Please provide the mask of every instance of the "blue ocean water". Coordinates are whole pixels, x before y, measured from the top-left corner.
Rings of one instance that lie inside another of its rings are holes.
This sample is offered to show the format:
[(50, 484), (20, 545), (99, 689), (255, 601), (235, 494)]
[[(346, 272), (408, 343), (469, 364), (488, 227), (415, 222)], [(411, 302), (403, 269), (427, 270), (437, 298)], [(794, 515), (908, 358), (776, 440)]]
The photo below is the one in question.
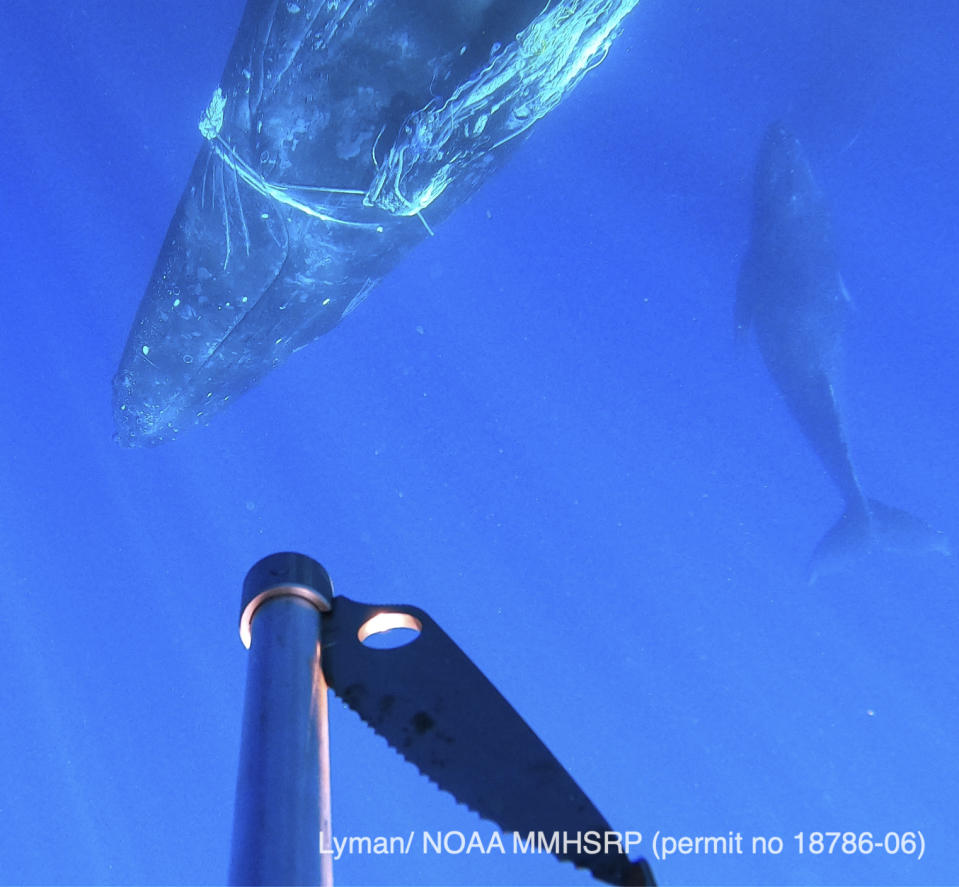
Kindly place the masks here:
[[(3, 331), (0, 352), (0, 533), (4, 628), (0, 657), (0, 883), (221, 883), (227, 867), (247, 654), (236, 636), (240, 583), (249, 565), (274, 550), (302, 550), (326, 564), (338, 591), (356, 599), (424, 607), (479, 664), (558, 756), (616, 828), (680, 836), (744, 834), (744, 854), (681, 854), (653, 865), (661, 884), (954, 884), (958, 878), (956, 559), (881, 554), (809, 588), (802, 572), (812, 547), (841, 510), (838, 497), (775, 390), (754, 347), (736, 348), (732, 318), (737, 272), (747, 242), (752, 170), (760, 137), (770, 119), (788, 120), (830, 200), (854, 312), (846, 340), (842, 391), (851, 449), (866, 490), (959, 538), (956, 386), (959, 67), (954, 3), (814, 0), (804, 2), (641, 0), (608, 57), (533, 134), (505, 169), (399, 266), (358, 311), (203, 428), (159, 449), (123, 450), (111, 441), (110, 379), (200, 141), (195, 123), (220, 75), (243, 9), (240, 0), (52, 3), (6, 0), (0, 45)], [(421, 777), (337, 701), (332, 704), (334, 832), (345, 836), (493, 830)], [(418, 854), (346, 857), (335, 865), (339, 884), (588, 884), (589, 876), (547, 857)], [(925, 855), (797, 852), (797, 832), (922, 832)], [(748, 852), (752, 836), (782, 837), (781, 854)]]

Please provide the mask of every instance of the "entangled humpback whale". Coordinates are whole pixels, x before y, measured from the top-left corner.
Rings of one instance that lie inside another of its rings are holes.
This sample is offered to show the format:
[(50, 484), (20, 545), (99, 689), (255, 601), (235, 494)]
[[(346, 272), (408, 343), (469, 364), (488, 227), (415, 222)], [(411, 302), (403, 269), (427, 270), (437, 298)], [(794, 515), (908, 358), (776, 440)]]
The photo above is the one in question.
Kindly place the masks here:
[(113, 386), (116, 436), (122, 445), (139, 446), (167, 441), (189, 426), (202, 423), (296, 351), (334, 327), (414, 244), (484, 182), (536, 121), (548, 113), (607, 52), (623, 18), (639, 0), (275, 0), (249, 0), (220, 85), (199, 125), (205, 141), (174, 217), (130, 333)]
[(828, 210), (796, 138), (777, 122), (768, 127), (760, 150), (755, 175), (751, 241), (740, 271), (736, 309), (737, 330), (742, 334), (751, 326), (767, 367), (795, 418), (845, 501), (844, 513), (817, 545), (809, 566), (809, 580), (839, 570), (874, 546), (908, 550), (949, 552), (946, 538), (913, 515), (864, 496), (850, 459), (834, 384), (836, 378), (844, 320), (849, 308), (849, 297), (842, 280)]

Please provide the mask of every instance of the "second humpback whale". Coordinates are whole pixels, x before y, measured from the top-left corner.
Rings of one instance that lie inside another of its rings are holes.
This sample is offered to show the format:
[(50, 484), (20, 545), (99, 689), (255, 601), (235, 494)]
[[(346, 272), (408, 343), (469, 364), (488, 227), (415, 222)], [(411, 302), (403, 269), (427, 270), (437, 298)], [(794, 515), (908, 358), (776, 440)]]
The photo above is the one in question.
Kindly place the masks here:
[(205, 140), (175, 214), (132, 327), (112, 388), (117, 441), (126, 446), (154, 445), (208, 419), (295, 352), (336, 326), (408, 251), (496, 171), (508, 153), (607, 53), (621, 22), (639, 0), (297, 0), (249, 0), (223, 75), (199, 127)]
[(809, 580), (844, 567), (850, 560), (876, 546), (917, 551), (949, 552), (946, 537), (913, 515), (865, 496), (850, 458), (835, 386), (844, 321), (849, 309), (849, 297), (840, 274), (839, 262), (826, 202), (813, 177), (798, 140), (779, 122), (769, 126), (761, 146), (755, 172), (751, 241), (741, 267), (736, 304), (736, 323), (739, 334), (752, 328), (765, 363), (791, 411), (845, 501), (843, 514), (817, 545), (809, 564)]

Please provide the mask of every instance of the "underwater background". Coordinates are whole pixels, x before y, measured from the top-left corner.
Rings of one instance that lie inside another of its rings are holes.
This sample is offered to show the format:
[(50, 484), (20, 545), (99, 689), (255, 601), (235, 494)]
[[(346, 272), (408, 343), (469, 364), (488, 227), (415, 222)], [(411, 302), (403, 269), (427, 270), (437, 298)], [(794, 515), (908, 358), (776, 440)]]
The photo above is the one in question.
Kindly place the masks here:
[[(641, 0), (604, 62), (543, 122), (501, 172), (397, 267), (354, 314), (203, 427), (157, 449), (123, 450), (113, 442), (109, 382), (201, 139), (195, 124), (219, 79), (242, 12), (242, 0), (53, 3), (6, 0), (0, 44), (0, 305), (0, 584), (4, 604), (0, 667), (0, 883), (222, 883), (227, 870), (247, 655), (236, 634), (241, 581), (250, 565), (271, 551), (301, 550), (324, 563), (338, 592), (361, 601), (415, 604), (430, 613), (499, 687), (617, 829), (678, 835), (782, 836), (784, 852), (650, 860), (660, 884), (954, 884), (959, 876), (957, 560), (881, 553), (808, 587), (803, 572), (811, 550), (842, 509), (838, 496), (776, 391), (753, 344), (739, 348), (732, 333), (737, 270), (747, 243), (754, 158), (765, 126), (782, 118), (798, 136), (831, 207), (854, 312), (846, 337), (842, 395), (851, 451), (866, 491), (959, 538), (957, 439), (959, 17), (951, 0), (903, 5), (887, 0)], [(331, 702), (334, 834), (494, 830), (419, 775), (342, 704)], [(338, 884), (588, 884), (592, 878), (550, 856), (346, 856), (334, 866)], [(793, 834), (819, 831), (923, 832), (925, 856), (799, 853)]]

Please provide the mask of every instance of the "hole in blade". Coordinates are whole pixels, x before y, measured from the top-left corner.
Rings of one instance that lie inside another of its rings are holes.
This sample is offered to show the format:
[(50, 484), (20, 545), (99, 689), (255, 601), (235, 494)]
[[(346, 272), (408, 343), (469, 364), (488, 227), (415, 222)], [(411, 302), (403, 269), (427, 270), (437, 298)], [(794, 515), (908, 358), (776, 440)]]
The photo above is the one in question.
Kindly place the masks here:
[(402, 612), (379, 612), (366, 621), (358, 630), (358, 640), (369, 648), (380, 649), (392, 649), (404, 646), (416, 640), (422, 629), (421, 621), (410, 615)]

